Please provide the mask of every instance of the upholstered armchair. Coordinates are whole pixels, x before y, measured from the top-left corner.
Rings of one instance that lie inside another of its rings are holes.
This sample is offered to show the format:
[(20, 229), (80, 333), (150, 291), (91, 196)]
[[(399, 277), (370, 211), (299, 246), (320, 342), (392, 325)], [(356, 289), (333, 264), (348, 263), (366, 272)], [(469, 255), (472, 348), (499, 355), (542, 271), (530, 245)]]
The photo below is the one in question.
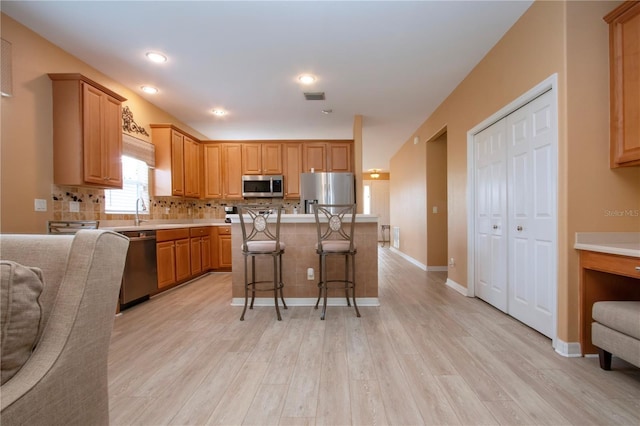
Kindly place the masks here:
[[(127, 238), (114, 232), (99, 230), (83, 230), (74, 235), (0, 235), (0, 256), (2, 260), (2, 374), (0, 423), (4, 426), (21, 424), (36, 425), (107, 425), (109, 421), (107, 366), (108, 350), (125, 260), (129, 242)], [(22, 358), (26, 359), (11, 372), (4, 371)], [(27, 352), (13, 356), (11, 352), (17, 348), (26, 348)], [(25, 336), (32, 338), (35, 342), (16, 342)], [(13, 344), (13, 349), (4, 346)]]

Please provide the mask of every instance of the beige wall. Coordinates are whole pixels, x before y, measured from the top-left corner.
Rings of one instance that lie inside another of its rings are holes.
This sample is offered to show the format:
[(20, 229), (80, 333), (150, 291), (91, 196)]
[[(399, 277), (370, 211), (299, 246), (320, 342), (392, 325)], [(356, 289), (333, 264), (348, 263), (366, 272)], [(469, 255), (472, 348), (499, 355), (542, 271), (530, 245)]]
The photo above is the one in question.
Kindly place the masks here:
[[(559, 299), (566, 301), (561, 307), (560, 314), (567, 319), (559, 324), (565, 327), (560, 334), (569, 336), (570, 341), (578, 340), (577, 319), (578, 315), (579, 267), (578, 251), (572, 249), (575, 232), (640, 231), (640, 217), (625, 213), (640, 210), (640, 167), (609, 169), (609, 95), (608, 26), (601, 18), (616, 7), (620, 2), (567, 2), (567, 127), (566, 162), (562, 171), (566, 176), (566, 203), (567, 215), (561, 223), (560, 231), (567, 240), (566, 257), (567, 270)], [(615, 216), (614, 212), (623, 213)]]
[(401, 150), (390, 159), (390, 212), (391, 238), (393, 242), (393, 227), (400, 227), (400, 250), (419, 262), (426, 265), (427, 248), (425, 243), (426, 239), (426, 222), (425, 218), (426, 202), (426, 172), (425, 168), (426, 148), (425, 143), (413, 144), (413, 134), (410, 143), (405, 144)]
[[(640, 218), (632, 216), (615, 217), (607, 216), (605, 210), (639, 209), (640, 200), (640, 168), (610, 170), (608, 166), (608, 125), (609, 115), (608, 92), (608, 29), (602, 17), (620, 2), (549, 2), (537, 1), (515, 24), (467, 77), (422, 125), (416, 132), (425, 135), (434, 135), (446, 125), (448, 138), (449, 256), (456, 258), (456, 266), (449, 269), (449, 278), (463, 286), (467, 286), (467, 207), (466, 203), (467, 157), (467, 131), (554, 73), (558, 74), (559, 153), (558, 260), (558, 338), (566, 342), (578, 342), (578, 258), (573, 246), (575, 231), (639, 231)], [(414, 148), (413, 135), (391, 161), (392, 187), (401, 187), (409, 177), (395, 174), (402, 167), (400, 159)], [(392, 210), (392, 222), (401, 221), (412, 227), (423, 227), (418, 217), (415, 223), (394, 215), (398, 211)], [(392, 205), (399, 201), (398, 195), (392, 190)], [(413, 246), (423, 237), (410, 235), (416, 241), (408, 245)]]
[[(149, 124), (171, 122), (198, 137), (207, 138), (93, 68), (65, 52), (7, 16), (1, 13), (1, 37), (12, 43), (13, 86), (14, 92), (13, 97), (1, 99), (0, 202), (0, 231), (4, 233), (46, 233), (46, 223), (53, 218), (51, 195), (53, 179), (52, 142), (52, 85), (47, 73), (80, 73), (96, 81), (128, 99), (123, 105), (129, 106), (133, 113), (135, 121), (150, 133)], [(34, 198), (47, 199), (48, 212), (34, 212)]]
[[(448, 230), (447, 215), (447, 134), (445, 133), (432, 141), (426, 142), (427, 204), (426, 214), (427, 222), (427, 267), (446, 267), (448, 263), (447, 248), (447, 236)], [(437, 207), (437, 213), (433, 212), (433, 207)]]

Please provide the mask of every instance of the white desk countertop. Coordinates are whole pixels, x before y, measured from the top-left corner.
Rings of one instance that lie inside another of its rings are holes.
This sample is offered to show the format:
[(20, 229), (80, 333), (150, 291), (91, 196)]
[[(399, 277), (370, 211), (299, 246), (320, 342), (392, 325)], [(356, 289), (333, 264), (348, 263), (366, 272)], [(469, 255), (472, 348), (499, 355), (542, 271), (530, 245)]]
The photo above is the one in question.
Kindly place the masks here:
[(636, 257), (640, 258), (640, 232), (578, 232), (576, 236), (574, 247), (575, 249), (627, 256)]

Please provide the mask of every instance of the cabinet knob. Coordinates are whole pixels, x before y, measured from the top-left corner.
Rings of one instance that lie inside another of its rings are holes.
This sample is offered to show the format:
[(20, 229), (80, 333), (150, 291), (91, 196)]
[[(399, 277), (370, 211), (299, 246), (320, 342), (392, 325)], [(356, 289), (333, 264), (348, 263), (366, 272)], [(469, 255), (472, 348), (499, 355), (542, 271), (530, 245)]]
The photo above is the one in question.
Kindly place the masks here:
[(635, 269), (636, 271), (640, 271), (640, 266), (636, 266)]
[(493, 230), (498, 229), (498, 225), (493, 225), (492, 228), (495, 229)]
[(517, 231), (522, 231), (523, 229), (523, 227), (521, 226), (517, 226)]

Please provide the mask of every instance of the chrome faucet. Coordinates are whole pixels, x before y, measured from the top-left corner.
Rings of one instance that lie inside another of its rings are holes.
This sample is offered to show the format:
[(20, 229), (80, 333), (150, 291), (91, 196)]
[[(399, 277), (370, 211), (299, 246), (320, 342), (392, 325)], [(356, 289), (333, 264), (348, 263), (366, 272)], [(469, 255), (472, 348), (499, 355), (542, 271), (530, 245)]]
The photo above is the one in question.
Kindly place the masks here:
[(141, 197), (136, 200), (136, 209), (134, 222), (135, 226), (139, 226), (141, 222), (143, 222), (144, 221), (139, 218), (139, 204), (143, 205), (142, 206), (142, 211), (146, 211), (147, 210), (146, 206), (142, 197)]

